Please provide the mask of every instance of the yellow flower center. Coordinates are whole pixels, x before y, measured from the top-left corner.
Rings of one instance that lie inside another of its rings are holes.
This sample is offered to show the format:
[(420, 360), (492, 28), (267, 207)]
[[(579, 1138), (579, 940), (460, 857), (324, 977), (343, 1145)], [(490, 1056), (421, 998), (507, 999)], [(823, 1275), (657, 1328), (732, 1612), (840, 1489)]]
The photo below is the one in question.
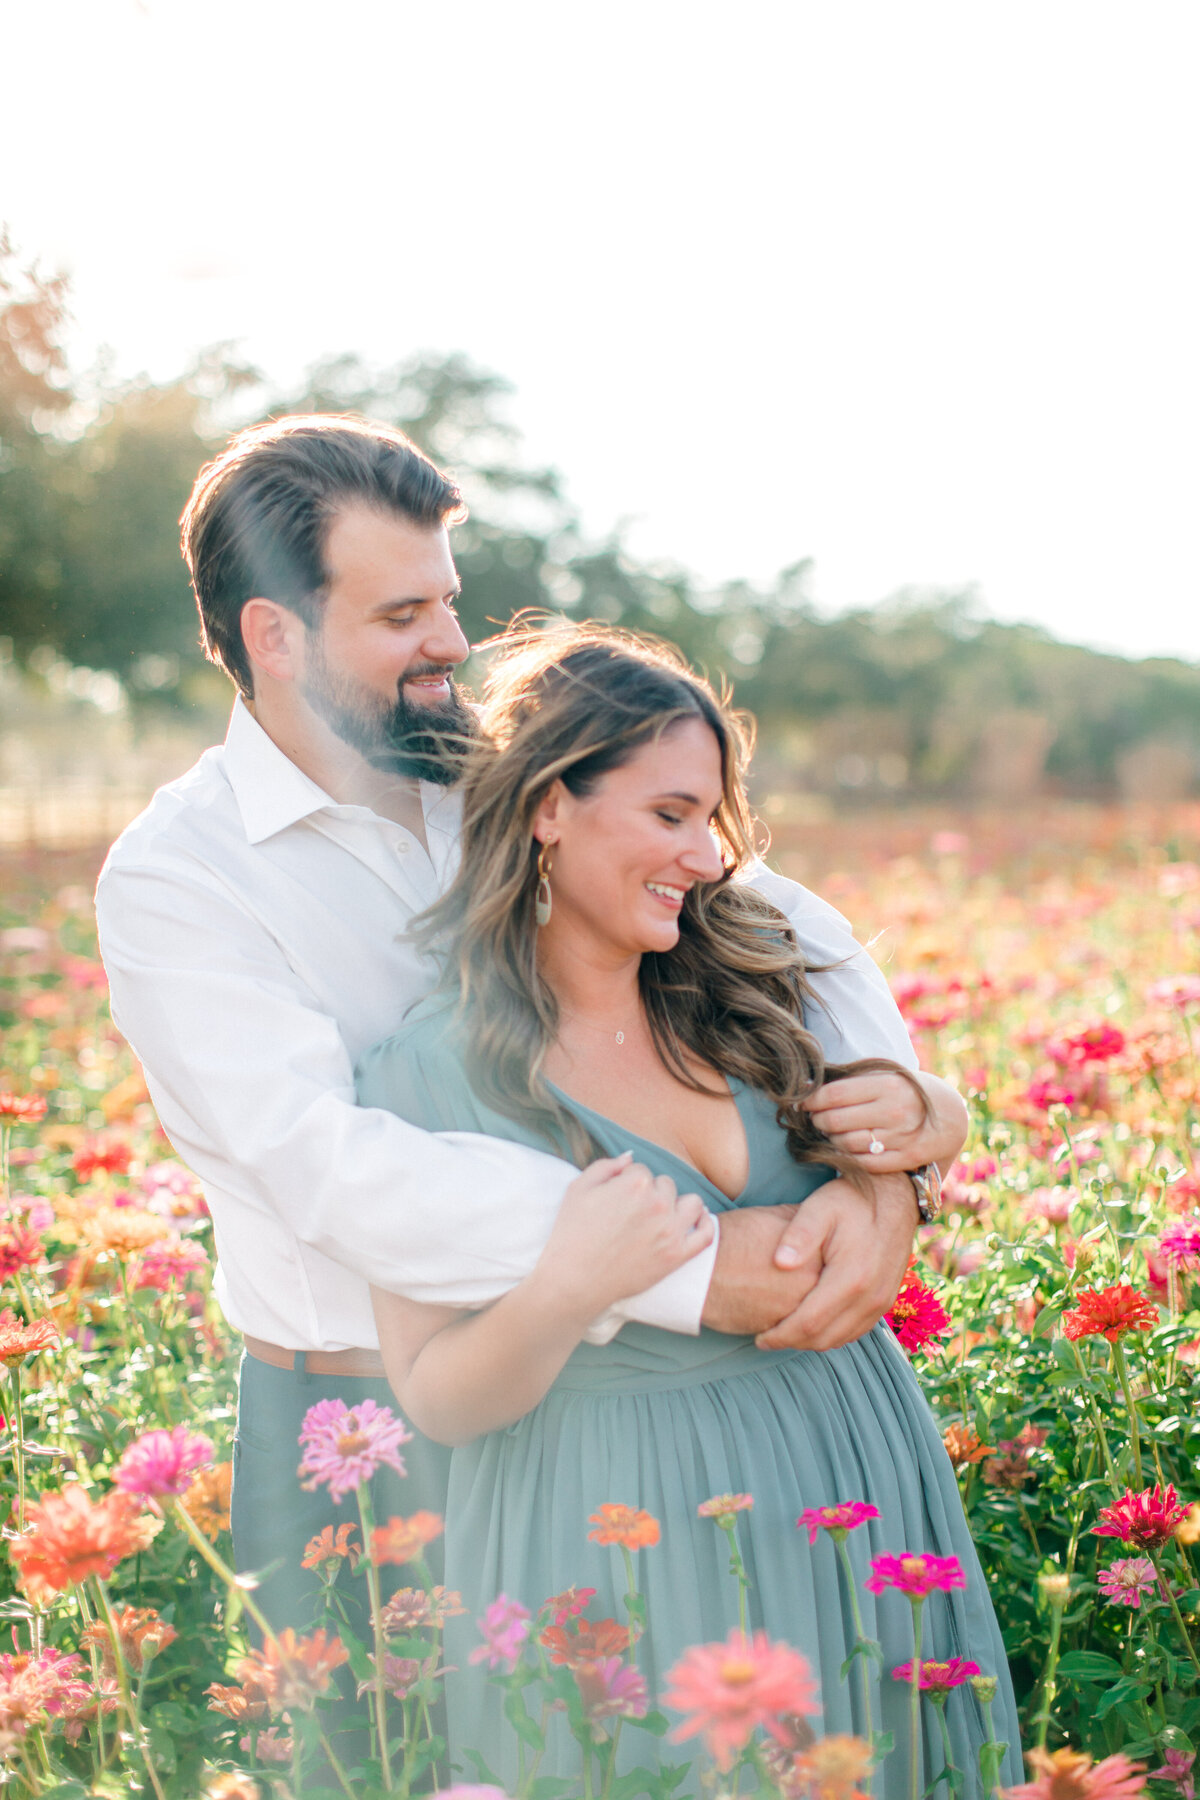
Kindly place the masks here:
[(753, 1681), (755, 1674), (755, 1665), (747, 1659), (729, 1658), (721, 1664), (721, 1678), (728, 1686), (737, 1686), (746, 1685)]
[(340, 1456), (353, 1456), (361, 1453), (369, 1447), (370, 1440), (367, 1434), (361, 1430), (346, 1433), (340, 1436), (337, 1441), (337, 1449)]

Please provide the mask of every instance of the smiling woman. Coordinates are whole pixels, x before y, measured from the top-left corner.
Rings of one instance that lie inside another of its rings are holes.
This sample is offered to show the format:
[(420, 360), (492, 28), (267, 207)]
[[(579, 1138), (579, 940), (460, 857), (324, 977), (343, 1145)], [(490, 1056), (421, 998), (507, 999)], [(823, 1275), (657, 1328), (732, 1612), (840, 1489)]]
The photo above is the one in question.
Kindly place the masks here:
[[(704, 1329), (695, 1337), (633, 1324), (601, 1344), (587, 1334), (624, 1297), (670, 1277), (711, 1241), (714, 1215), (797, 1205), (855, 1162), (817, 1131), (807, 1102), (830, 1074), (885, 1074), (921, 1109), (919, 1078), (880, 1057), (832, 1070), (804, 1017), (813, 989), (792, 927), (754, 884), (752, 823), (742, 778), (749, 737), (741, 721), (667, 649), (590, 627), (509, 639), (489, 674), (479, 743), (465, 773), (462, 864), (455, 882), (418, 929), (419, 942), (443, 955), (443, 982), (359, 1068), (359, 1098), (433, 1130), (477, 1133), (563, 1151), (580, 1166), (536, 1269), (492, 1305), (474, 1314), (374, 1292), (384, 1369), (408, 1418), (429, 1437), (453, 1447), (447, 1505), (446, 1578), (477, 1617), (501, 1594), (528, 1606), (584, 1580), (613, 1615), (621, 1600), (605, 1555), (581, 1563), (578, 1530), (590, 1507), (615, 1499), (662, 1520), (662, 1542), (644, 1571), (653, 1635), (638, 1643), (638, 1665), (657, 1694), (683, 1646), (723, 1635), (726, 1550), (696, 1508), (711, 1493), (753, 1493), (746, 1521), (752, 1626), (799, 1644), (820, 1671), (827, 1733), (866, 1729), (880, 1711), (899, 1748), (876, 1790), (890, 1800), (907, 1790), (908, 1714), (892, 1683), (862, 1701), (843, 1690), (838, 1672), (853, 1650), (831, 1564), (796, 1552), (795, 1517), (859, 1497), (880, 1530), (872, 1547), (960, 1559), (972, 1592), (931, 1601), (926, 1650), (948, 1661), (967, 1643), (996, 1672), (1015, 1745), (1002, 1646), (965, 1525), (952, 1468), (903, 1351), (886, 1324), (828, 1353), (761, 1350), (752, 1336)], [(447, 1653), (461, 1674), (448, 1691), (452, 1752), (479, 1751), (509, 1786), (518, 1779), (497, 1692), (472, 1671), (471, 1634), (448, 1630)], [(886, 1667), (910, 1655), (908, 1610), (885, 1593), (867, 1629), (883, 1640)], [(565, 1722), (553, 1720), (542, 1773), (568, 1777), (574, 1759)], [(983, 1722), (960, 1715), (952, 1721), (957, 1766), (973, 1766)]]

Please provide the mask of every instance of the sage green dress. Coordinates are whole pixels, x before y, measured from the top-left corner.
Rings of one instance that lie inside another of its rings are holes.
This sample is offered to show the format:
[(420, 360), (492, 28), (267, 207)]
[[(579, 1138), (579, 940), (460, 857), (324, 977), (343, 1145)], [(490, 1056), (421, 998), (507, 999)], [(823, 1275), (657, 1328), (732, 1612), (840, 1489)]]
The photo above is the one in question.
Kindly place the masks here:
[[(967, 1576), (967, 1589), (931, 1596), (924, 1609), (924, 1657), (969, 1659), (1000, 1680), (993, 1711), (999, 1737), (1010, 1742), (1002, 1783), (1022, 1781), (1014, 1700), (1000, 1633), (966, 1522), (954, 1473), (910, 1363), (886, 1323), (841, 1350), (822, 1352), (759, 1352), (751, 1339), (702, 1330), (693, 1337), (630, 1322), (606, 1345), (580, 1344), (542, 1402), (519, 1422), (453, 1450), (446, 1510), (446, 1585), (461, 1591), (468, 1615), (447, 1624), (447, 1699), (452, 1757), (476, 1779), (462, 1751), (477, 1749), (511, 1792), (517, 1777), (516, 1736), (501, 1712), (503, 1695), (468, 1658), (480, 1639), (474, 1622), (501, 1592), (531, 1609), (572, 1585), (597, 1588), (590, 1617), (625, 1619), (622, 1552), (588, 1541), (588, 1516), (607, 1501), (645, 1509), (662, 1523), (661, 1541), (634, 1558), (650, 1624), (636, 1655), (654, 1697), (685, 1647), (724, 1638), (739, 1616), (726, 1536), (696, 1508), (715, 1494), (750, 1493), (755, 1505), (737, 1521), (749, 1582), (749, 1623), (804, 1652), (820, 1685), (821, 1733), (864, 1732), (859, 1664), (841, 1678), (856, 1635), (831, 1539), (822, 1531), (813, 1547), (795, 1522), (803, 1510), (857, 1499), (875, 1505), (881, 1514), (847, 1539), (866, 1634), (883, 1643), (883, 1670), (871, 1665), (873, 1728), (895, 1733), (895, 1747), (873, 1785), (881, 1800), (908, 1800), (908, 1695), (889, 1671), (912, 1656), (911, 1606), (892, 1589), (877, 1597), (862, 1587), (873, 1555), (911, 1551), (958, 1557)], [(358, 1097), (431, 1130), (464, 1130), (553, 1148), (479, 1100), (469, 1084), (445, 1004), (428, 1000), (413, 1011), (400, 1031), (365, 1057)], [(607, 1155), (632, 1147), (641, 1163), (701, 1196), (712, 1211), (798, 1202), (833, 1173), (794, 1163), (767, 1097), (731, 1083), (748, 1139), (751, 1166), (745, 1190), (733, 1201), (685, 1161), (563, 1095)], [(977, 1752), (986, 1735), (975, 1695), (966, 1685), (949, 1695), (946, 1717), (967, 1797), (980, 1793)], [(619, 1749), (623, 1769), (698, 1755), (698, 1741), (665, 1745), (626, 1724)], [(557, 1713), (539, 1774), (579, 1781), (579, 1753)], [(923, 1782), (944, 1765), (936, 1720), (925, 1718)], [(678, 1791), (699, 1792), (693, 1776)]]

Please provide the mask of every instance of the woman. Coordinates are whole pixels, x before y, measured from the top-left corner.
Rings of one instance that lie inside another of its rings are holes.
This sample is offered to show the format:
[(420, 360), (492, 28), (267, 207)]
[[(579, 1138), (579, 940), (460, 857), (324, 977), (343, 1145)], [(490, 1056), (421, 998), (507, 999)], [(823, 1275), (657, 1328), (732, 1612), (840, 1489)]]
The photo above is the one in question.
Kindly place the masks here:
[[(666, 652), (601, 631), (528, 639), (508, 649), (488, 679), (482, 743), (464, 782), (463, 862), (454, 885), (420, 930), (445, 959), (442, 985), (362, 1067), (359, 1097), (434, 1130), (467, 1129), (557, 1148), (582, 1167), (537, 1269), (509, 1294), (479, 1315), (374, 1295), (385, 1366), (403, 1410), (429, 1436), (454, 1446), (447, 1513), (446, 1578), (475, 1616), (501, 1591), (531, 1608), (572, 1584), (596, 1587), (595, 1616), (623, 1616), (612, 1552), (586, 1540), (588, 1515), (610, 1500), (645, 1509), (663, 1523), (662, 1542), (639, 1559), (650, 1629), (637, 1654), (653, 1693), (684, 1646), (723, 1637), (736, 1616), (724, 1537), (696, 1509), (717, 1493), (751, 1493), (739, 1530), (750, 1581), (750, 1623), (804, 1651), (820, 1680), (825, 1732), (864, 1730), (858, 1681), (839, 1676), (855, 1637), (830, 1541), (809, 1545), (794, 1523), (802, 1510), (861, 1499), (881, 1515), (849, 1539), (867, 1634), (882, 1640), (886, 1672), (912, 1655), (910, 1607), (898, 1594), (861, 1591), (871, 1555), (908, 1550), (958, 1556), (969, 1576), (966, 1592), (933, 1596), (925, 1610), (925, 1657), (965, 1656), (1001, 1678), (999, 1712), (1012, 1745), (1007, 1779), (1020, 1779), (1016, 1725), (1003, 1650), (948, 1459), (907, 1360), (886, 1325), (832, 1353), (758, 1351), (752, 1340), (703, 1331), (694, 1339), (631, 1324), (603, 1347), (584, 1341), (586, 1327), (616, 1300), (652, 1285), (710, 1241), (710, 1214), (741, 1206), (796, 1203), (840, 1169), (855, 1179), (859, 1161), (817, 1132), (804, 1102), (829, 1075), (874, 1071), (924, 1109), (918, 1079), (886, 1062), (830, 1071), (804, 1024), (805, 969), (788, 922), (736, 874), (754, 855), (742, 774), (747, 746), (734, 715)], [(474, 1748), (511, 1781), (516, 1747), (497, 1692), (468, 1668), (470, 1620), (448, 1645), (451, 1753)], [(906, 1694), (884, 1673), (871, 1710), (897, 1743), (875, 1792), (898, 1796), (908, 1785)], [(962, 1689), (947, 1707), (957, 1764), (971, 1773), (984, 1730), (974, 1698)], [(577, 1765), (562, 1719), (540, 1772), (570, 1776)], [(942, 1766), (930, 1735), (927, 1767)]]

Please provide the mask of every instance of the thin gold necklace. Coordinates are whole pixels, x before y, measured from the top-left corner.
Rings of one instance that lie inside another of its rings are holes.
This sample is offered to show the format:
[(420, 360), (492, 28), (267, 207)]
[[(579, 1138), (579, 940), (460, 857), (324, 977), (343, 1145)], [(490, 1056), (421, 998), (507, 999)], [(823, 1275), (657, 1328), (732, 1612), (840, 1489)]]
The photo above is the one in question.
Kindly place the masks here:
[(577, 1015), (565, 1013), (560, 1007), (560, 1017), (567, 1022), (581, 1025), (586, 1029), (598, 1034), (607, 1036), (611, 1035), (618, 1046), (623, 1045), (625, 1041), (625, 1029), (618, 1029), (615, 1033), (611, 1032), (609, 1027), (601, 1027), (590, 1023)]

